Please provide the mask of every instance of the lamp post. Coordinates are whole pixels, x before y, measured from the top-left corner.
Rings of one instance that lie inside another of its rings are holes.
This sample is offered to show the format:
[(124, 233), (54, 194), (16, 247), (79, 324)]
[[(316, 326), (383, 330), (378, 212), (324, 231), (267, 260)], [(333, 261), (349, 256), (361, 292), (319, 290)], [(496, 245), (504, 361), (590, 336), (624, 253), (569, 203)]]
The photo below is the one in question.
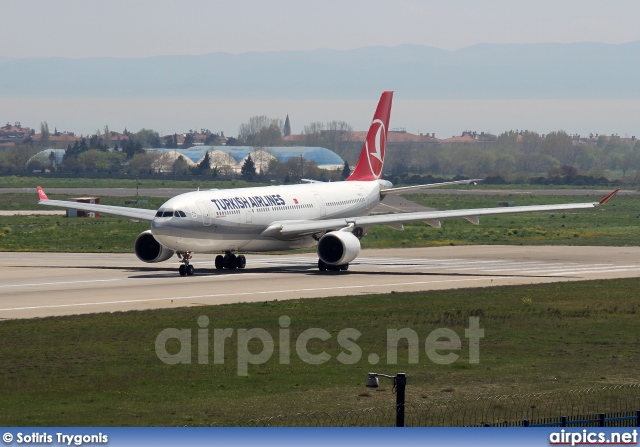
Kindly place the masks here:
[(405, 427), (405, 392), (407, 380), (405, 373), (397, 373), (396, 376), (392, 376), (376, 373), (369, 373), (366, 382), (366, 386), (370, 388), (377, 388), (379, 385), (378, 377), (380, 376), (388, 378), (393, 381), (393, 388), (396, 394), (396, 427)]

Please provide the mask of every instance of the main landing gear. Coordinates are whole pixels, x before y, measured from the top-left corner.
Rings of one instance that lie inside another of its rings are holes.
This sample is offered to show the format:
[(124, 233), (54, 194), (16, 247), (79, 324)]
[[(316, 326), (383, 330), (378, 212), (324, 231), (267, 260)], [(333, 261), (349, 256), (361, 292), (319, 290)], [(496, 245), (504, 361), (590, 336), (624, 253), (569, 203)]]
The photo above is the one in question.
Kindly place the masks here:
[(220, 255), (216, 256), (215, 261), (215, 265), (216, 269), (224, 269), (222, 268), (231, 269), (244, 269), (246, 265), (246, 259), (244, 255), (235, 255), (229, 251), (226, 251), (224, 256)]
[(188, 251), (186, 252), (178, 254), (181, 258), (181, 264), (179, 268), (179, 272), (180, 276), (192, 276), (194, 273), (194, 267), (189, 262), (192, 257), (192, 253)]
[(341, 265), (330, 265), (319, 259), (318, 262), (318, 269), (322, 272), (329, 270), (330, 271), (344, 271), (348, 270), (349, 266), (349, 264), (348, 263)]
[[(218, 255), (215, 259), (215, 265), (216, 269), (221, 269), (225, 268), (230, 269), (244, 269), (246, 265), (246, 257), (243, 255), (235, 255), (229, 251), (227, 251), (224, 256)], [(179, 268), (179, 274), (182, 276), (192, 276), (194, 273), (194, 267), (190, 263), (192, 256), (191, 252), (179, 252), (178, 255), (181, 259), (181, 264)]]

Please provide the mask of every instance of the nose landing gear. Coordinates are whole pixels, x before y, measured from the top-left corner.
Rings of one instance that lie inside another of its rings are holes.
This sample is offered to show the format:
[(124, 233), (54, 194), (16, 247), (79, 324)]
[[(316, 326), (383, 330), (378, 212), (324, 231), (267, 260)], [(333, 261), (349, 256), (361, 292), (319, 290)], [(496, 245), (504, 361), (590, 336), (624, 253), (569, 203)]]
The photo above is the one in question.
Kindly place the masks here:
[(189, 262), (192, 257), (192, 253), (188, 251), (178, 254), (181, 258), (181, 264), (179, 268), (179, 272), (180, 276), (192, 276), (194, 273), (194, 267)]

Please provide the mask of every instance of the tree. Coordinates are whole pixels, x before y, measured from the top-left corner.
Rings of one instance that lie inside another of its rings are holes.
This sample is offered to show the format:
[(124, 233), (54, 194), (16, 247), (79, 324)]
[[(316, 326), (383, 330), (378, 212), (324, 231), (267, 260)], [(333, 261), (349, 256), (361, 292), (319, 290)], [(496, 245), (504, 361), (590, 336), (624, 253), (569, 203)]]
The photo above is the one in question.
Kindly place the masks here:
[(196, 165), (195, 170), (198, 174), (204, 174), (208, 173), (211, 169), (211, 163), (209, 151), (208, 150), (205, 154), (205, 155), (201, 161)]
[(40, 123), (41, 137), (41, 143), (43, 146), (48, 145), (50, 138), (50, 133), (48, 125), (49, 124), (45, 121)]
[(78, 156), (89, 149), (85, 138), (82, 138), (79, 142), (76, 140), (73, 146), (69, 145), (65, 151), (63, 158), (63, 162), (66, 166), (67, 161), (72, 159), (77, 161)]
[(16, 146), (6, 151), (1, 151), (3, 158), (3, 166), (12, 171), (22, 171), (27, 168), (26, 164), (30, 158), (38, 152), (38, 149), (22, 145), (20, 146)]
[(183, 157), (179, 157), (174, 161), (173, 168), (173, 172), (178, 175), (189, 175), (190, 173), (190, 169), (188, 164)]
[(322, 132), (324, 129), (324, 124), (321, 122), (313, 122), (308, 125), (304, 127), (302, 134), (304, 137), (304, 145), (310, 147), (317, 147), (323, 145)]
[(136, 174), (149, 174), (155, 170), (155, 166), (160, 156), (160, 154), (156, 152), (144, 152), (138, 153), (133, 156), (128, 163), (128, 167), (130, 172)]
[(89, 138), (89, 149), (97, 149), (102, 151), (106, 151), (109, 149), (108, 148), (105, 143), (103, 138), (101, 137), (99, 132), (96, 133)]
[(282, 134), (280, 128), (275, 124), (271, 124), (270, 126), (261, 128), (258, 132), (254, 137), (252, 141), (252, 146), (257, 147), (270, 147), (277, 146), (282, 144)]
[(89, 170), (94, 171), (104, 170), (108, 165), (108, 163), (104, 152), (97, 149), (90, 149), (86, 151), (81, 153), (77, 158), (78, 163), (80, 167), (83, 171)]
[(149, 129), (144, 128), (139, 131), (135, 133), (130, 135), (130, 140), (133, 140), (134, 142), (138, 142), (145, 148), (156, 148), (161, 147), (161, 142), (159, 134), (156, 131)]
[(285, 120), (283, 132), (283, 136), (286, 136), (284, 137), (291, 135), (291, 129), (289, 116), (287, 115)]
[(543, 140), (541, 136), (537, 132), (527, 131), (522, 132), (522, 139), (520, 147), (522, 151), (528, 154), (534, 153), (539, 151), (541, 147)]
[(304, 137), (304, 145), (311, 147), (326, 147), (334, 151), (342, 152), (349, 141), (352, 128), (349, 124), (343, 121), (334, 121), (325, 123), (321, 122), (313, 122), (304, 127), (302, 134)]
[(350, 168), (348, 162), (345, 160), (344, 166), (342, 172), (342, 178), (345, 179), (351, 174)]
[(194, 139), (192, 134), (191, 133), (187, 133), (184, 140), (183, 145), (182, 144), (183, 149), (187, 149), (193, 146)]
[(49, 158), (49, 165), (53, 171), (54, 170), (55, 170), (57, 166), (56, 165), (56, 156), (54, 151), (51, 151), (48, 158)]
[(169, 137), (167, 140), (165, 147), (168, 148), (174, 148), (172, 149), (178, 148), (177, 138), (177, 134), (174, 133), (174, 135)]
[(254, 178), (256, 174), (255, 164), (252, 159), (250, 155), (249, 155), (241, 168), (241, 174), (244, 179), (248, 181), (253, 181)]
[(107, 124), (104, 127), (104, 137), (103, 137), (106, 147), (109, 148), (111, 147), (111, 133)]
[(143, 153), (145, 152), (140, 141), (124, 140), (122, 143), (122, 152), (125, 153), (127, 158), (131, 159), (137, 154)]
[(282, 144), (282, 131), (283, 127), (282, 120), (278, 119), (272, 119), (263, 115), (251, 117), (247, 123), (241, 124), (238, 134), (238, 139), (244, 142), (244, 144), (251, 146), (276, 146)]
[(226, 146), (241, 146), (242, 144), (242, 142), (240, 140), (233, 137), (230, 137), (227, 139)]
[(326, 146), (330, 149), (336, 151), (340, 151), (343, 149), (344, 143), (350, 139), (350, 134), (353, 129), (349, 124), (343, 121), (334, 121), (336, 120), (326, 123), (325, 128), (326, 129), (322, 134)]
[(574, 152), (572, 143), (572, 139), (565, 131), (558, 131), (556, 132), (550, 132), (545, 138), (541, 147), (541, 153), (544, 155), (550, 155), (559, 160), (561, 164), (569, 165), (573, 165), (576, 161), (574, 157)]
[(215, 146), (220, 144), (220, 140), (219, 135), (213, 133), (209, 133), (206, 138), (204, 144), (206, 146)]

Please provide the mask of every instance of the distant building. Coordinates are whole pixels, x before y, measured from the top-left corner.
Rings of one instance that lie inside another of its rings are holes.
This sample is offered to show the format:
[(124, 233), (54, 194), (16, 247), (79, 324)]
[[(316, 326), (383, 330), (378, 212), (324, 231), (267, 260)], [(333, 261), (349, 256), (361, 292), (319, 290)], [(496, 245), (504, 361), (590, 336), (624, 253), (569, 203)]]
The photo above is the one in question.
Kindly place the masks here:
[[(73, 145), (76, 141), (80, 141), (82, 137), (78, 137), (72, 132), (65, 131), (60, 133), (57, 129), (49, 135), (49, 140), (48, 145), (52, 148), (62, 149), (66, 149), (69, 144)], [(34, 134), (32, 137), (33, 142), (39, 144), (42, 140), (42, 134)]]
[(214, 133), (207, 129), (201, 129), (199, 132), (191, 129), (187, 132), (178, 134), (169, 134), (161, 137), (162, 146), (171, 148), (176, 142), (178, 147), (182, 147), (187, 137), (190, 136), (193, 146), (200, 146), (209, 145), (214, 142), (222, 146), (226, 145), (228, 138), (225, 137), (223, 132), (218, 133)]
[(300, 146), (282, 147), (268, 147), (257, 149), (250, 146), (195, 146), (183, 150), (179, 149), (157, 148), (146, 150), (162, 152), (172, 161), (181, 156), (190, 165), (194, 165), (200, 162), (208, 151), (211, 162), (211, 167), (223, 168), (231, 172), (239, 172), (246, 159), (250, 155), (258, 170), (266, 170), (270, 160), (276, 159), (281, 162), (286, 162), (292, 158), (297, 158), (301, 157), (308, 161), (315, 161), (319, 168), (332, 170), (341, 169), (344, 165), (344, 160), (334, 152), (328, 149), (320, 147), (304, 147)]
[(122, 147), (124, 142), (130, 140), (129, 133), (129, 132), (124, 131), (126, 132), (121, 133), (113, 131), (110, 131), (110, 146), (113, 147), (116, 145), (119, 147)]
[(22, 127), (20, 122), (16, 122), (12, 126), (9, 122), (4, 126), (0, 127), (0, 147), (7, 148), (15, 147), (15, 145), (20, 144), (26, 139), (33, 136), (35, 133), (35, 131), (27, 127)]

